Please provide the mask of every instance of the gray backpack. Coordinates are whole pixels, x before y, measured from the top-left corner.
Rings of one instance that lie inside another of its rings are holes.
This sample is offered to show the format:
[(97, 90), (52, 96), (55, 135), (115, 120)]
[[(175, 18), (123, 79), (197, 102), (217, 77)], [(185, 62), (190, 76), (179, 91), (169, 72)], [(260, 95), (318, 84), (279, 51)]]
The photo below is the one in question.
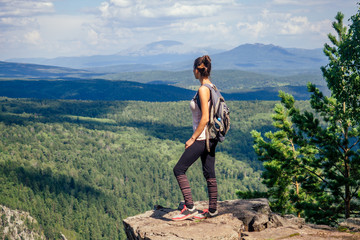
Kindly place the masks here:
[[(230, 128), (230, 111), (226, 104), (226, 103), (220, 92), (218, 90), (215, 85), (211, 86), (210, 84), (203, 84), (210, 89), (210, 110), (209, 121), (207, 126), (206, 137), (206, 145), (208, 152), (210, 152), (209, 139), (216, 139), (220, 142), (224, 141), (225, 136)], [(197, 93), (195, 97), (198, 105), (201, 110), (200, 98)]]

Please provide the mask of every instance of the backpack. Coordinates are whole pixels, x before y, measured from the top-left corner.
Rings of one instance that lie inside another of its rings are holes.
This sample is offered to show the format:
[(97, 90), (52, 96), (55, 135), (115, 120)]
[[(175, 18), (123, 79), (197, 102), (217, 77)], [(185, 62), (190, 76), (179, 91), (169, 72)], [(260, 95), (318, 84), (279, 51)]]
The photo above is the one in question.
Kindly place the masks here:
[[(224, 99), (219, 91), (214, 84), (212, 87), (210, 84), (204, 84), (204, 86), (208, 87), (210, 91), (210, 108), (209, 121), (207, 126), (206, 137), (206, 145), (208, 152), (210, 152), (209, 143), (209, 139), (216, 139), (220, 142), (224, 141), (226, 135), (230, 128), (230, 111)], [(201, 111), (201, 107), (200, 98), (197, 92), (196, 97), (197, 104)]]

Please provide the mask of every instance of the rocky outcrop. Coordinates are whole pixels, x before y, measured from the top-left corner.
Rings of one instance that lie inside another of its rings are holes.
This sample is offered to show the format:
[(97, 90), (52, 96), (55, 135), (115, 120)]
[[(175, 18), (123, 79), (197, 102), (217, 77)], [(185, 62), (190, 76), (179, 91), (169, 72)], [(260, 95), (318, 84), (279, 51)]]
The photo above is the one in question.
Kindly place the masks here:
[(0, 206), (0, 239), (16, 239), (22, 240), (45, 239), (45, 237), (42, 233), (38, 224), (36, 220), (29, 215), (29, 213), (21, 211), (16, 210), (12, 210), (4, 206)]
[(341, 225), (339, 226), (346, 228), (344, 229), (349, 229), (350, 231), (359, 232), (360, 232), (360, 218), (350, 218), (346, 219), (338, 225)]
[[(248, 200), (240, 200), (220, 201), (218, 204), (219, 215), (213, 218), (202, 220), (188, 220), (177, 222), (171, 220), (171, 218), (179, 213), (178, 209), (165, 208), (161, 206), (155, 206), (155, 209), (136, 216), (130, 217), (123, 220), (125, 231), (129, 240), (196, 240), (236, 240), (275, 239), (289, 239), (293, 240), (300, 239), (360, 239), (360, 235), (338, 232), (331, 228), (307, 225), (303, 219), (292, 216), (281, 216), (272, 212), (267, 199), (252, 199)], [(207, 208), (207, 202), (195, 202), (196, 209), (203, 209)]]

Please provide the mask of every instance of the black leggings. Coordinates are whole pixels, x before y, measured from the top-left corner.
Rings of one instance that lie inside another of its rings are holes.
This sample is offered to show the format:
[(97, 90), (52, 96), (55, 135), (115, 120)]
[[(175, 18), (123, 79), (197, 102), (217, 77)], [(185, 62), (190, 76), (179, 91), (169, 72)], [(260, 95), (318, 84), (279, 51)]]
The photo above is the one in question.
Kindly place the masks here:
[(215, 173), (215, 149), (217, 144), (217, 140), (210, 140), (210, 152), (207, 151), (206, 146), (205, 139), (200, 141), (196, 141), (189, 147), (185, 150), (178, 162), (175, 166), (173, 170), (184, 198), (185, 204), (188, 208), (192, 208), (194, 205), (192, 197), (191, 190), (188, 180), (185, 174), (188, 168), (201, 156), (203, 174), (207, 182), (208, 191), (209, 197), (209, 209), (212, 213), (216, 210), (217, 206), (217, 185)]

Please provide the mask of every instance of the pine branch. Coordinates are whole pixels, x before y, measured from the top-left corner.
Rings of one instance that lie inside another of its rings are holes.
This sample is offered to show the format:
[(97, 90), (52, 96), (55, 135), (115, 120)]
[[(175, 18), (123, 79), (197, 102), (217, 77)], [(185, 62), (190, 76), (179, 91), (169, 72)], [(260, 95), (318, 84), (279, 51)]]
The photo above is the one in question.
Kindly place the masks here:
[(351, 149), (356, 146), (359, 142), (359, 138), (357, 138), (356, 142), (348, 149)]
[(309, 169), (305, 166), (303, 166), (303, 168), (317, 177), (322, 181), (326, 183), (327, 184), (329, 184), (329, 182), (325, 180), (325, 179), (315, 172)]
[(358, 185), (355, 190), (355, 192), (354, 190), (351, 196), (351, 199), (355, 197), (356, 196), (358, 191), (360, 188), (360, 186)]

